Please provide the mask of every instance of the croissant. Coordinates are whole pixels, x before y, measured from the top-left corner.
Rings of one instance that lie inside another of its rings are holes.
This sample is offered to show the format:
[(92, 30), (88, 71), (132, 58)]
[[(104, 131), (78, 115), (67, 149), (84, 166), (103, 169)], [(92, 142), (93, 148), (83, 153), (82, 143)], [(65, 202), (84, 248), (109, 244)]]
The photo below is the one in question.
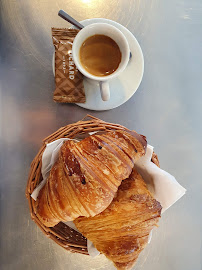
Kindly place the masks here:
[(123, 181), (118, 190), (117, 195), (107, 209), (101, 213), (93, 217), (79, 217), (74, 222), (76, 226), (83, 235), (93, 242), (98, 251), (102, 253), (113, 262), (117, 269), (122, 270), (131, 269), (135, 263), (140, 253), (145, 247), (147, 245), (150, 232), (156, 226), (161, 214), (161, 206), (159, 202), (155, 200), (148, 190), (145, 183), (140, 175), (134, 169), (129, 178)]
[(35, 212), (40, 221), (46, 226), (50, 227), (54, 226), (61, 221), (71, 221), (80, 216), (90, 217), (98, 214), (108, 207), (113, 199), (122, 180), (128, 178), (131, 172), (135, 161), (145, 154), (147, 142), (145, 137), (134, 132), (121, 131), (111, 131), (104, 134), (95, 134), (86, 138), (79, 142), (71, 141), (73, 140), (66, 141), (60, 149), (59, 158), (52, 168), (47, 181), (45, 185), (40, 192), (35, 205)]

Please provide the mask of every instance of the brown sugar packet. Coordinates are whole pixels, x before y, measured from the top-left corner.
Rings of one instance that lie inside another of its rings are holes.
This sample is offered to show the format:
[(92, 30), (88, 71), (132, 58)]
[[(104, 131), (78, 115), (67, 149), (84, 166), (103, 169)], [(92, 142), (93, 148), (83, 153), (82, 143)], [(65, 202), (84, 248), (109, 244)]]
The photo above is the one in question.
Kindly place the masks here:
[(61, 28), (52, 28), (52, 34), (53, 44), (55, 48), (55, 89), (53, 97), (54, 101), (58, 102), (67, 103), (85, 103), (86, 100), (85, 95), (83, 81), (83, 76), (78, 70), (73, 61), (72, 53), (72, 49), (73, 41), (79, 30), (75, 29)]

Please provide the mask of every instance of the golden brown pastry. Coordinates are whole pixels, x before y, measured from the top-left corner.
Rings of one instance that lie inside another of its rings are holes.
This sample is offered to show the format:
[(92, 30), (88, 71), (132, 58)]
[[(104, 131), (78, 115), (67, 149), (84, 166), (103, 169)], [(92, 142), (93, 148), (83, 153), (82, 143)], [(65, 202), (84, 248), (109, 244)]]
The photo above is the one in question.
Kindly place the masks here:
[(146, 146), (146, 141), (145, 137), (134, 132), (121, 131), (108, 132), (99, 135), (97, 134), (90, 136), (80, 142), (70, 141), (66, 141), (60, 149), (59, 159), (51, 170), (50, 175), (45, 185), (39, 194), (35, 207), (35, 211), (37, 216), (45, 226), (51, 227), (62, 221), (71, 221), (80, 216), (94, 216), (106, 209), (113, 199), (122, 180), (127, 178), (131, 172), (135, 161), (145, 154)]
[(140, 175), (134, 169), (129, 178), (123, 181), (118, 190), (117, 195), (107, 209), (101, 213), (93, 217), (85, 218), (87, 217), (80, 217), (74, 221), (75, 225), (83, 235), (93, 242), (96, 248), (114, 263), (117, 269), (122, 270), (131, 269), (135, 263), (141, 251), (144, 249), (148, 242), (149, 234), (154, 227), (156, 226), (161, 214), (161, 206), (159, 202), (155, 200), (148, 190), (145, 183)]

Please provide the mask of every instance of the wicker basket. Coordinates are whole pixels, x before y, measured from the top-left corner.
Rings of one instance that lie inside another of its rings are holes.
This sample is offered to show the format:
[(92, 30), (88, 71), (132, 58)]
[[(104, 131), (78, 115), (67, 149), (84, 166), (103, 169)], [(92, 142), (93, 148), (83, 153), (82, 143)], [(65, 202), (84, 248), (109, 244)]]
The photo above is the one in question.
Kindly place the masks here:
[[(31, 164), (30, 172), (26, 189), (26, 196), (28, 200), (30, 209), (31, 217), (44, 233), (58, 244), (64, 248), (69, 251), (88, 255), (87, 246), (87, 239), (83, 235), (72, 229), (65, 224), (61, 222), (53, 227), (47, 227), (43, 225), (35, 215), (35, 202), (32, 198), (31, 195), (36, 186), (42, 181), (41, 166), (42, 168), (42, 158), (43, 152), (46, 148), (46, 144), (51, 142), (60, 138), (75, 138), (88, 136), (89, 132), (98, 131), (121, 130), (129, 130), (125, 127), (117, 124), (108, 123), (89, 115), (88, 115), (83, 119), (73, 124), (70, 124), (66, 126), (61, 128), (43, 140), (43, 145), (34, 159)], [(159, 166), (158, 156), (154, 153), (151, 160), (158, 166)]]

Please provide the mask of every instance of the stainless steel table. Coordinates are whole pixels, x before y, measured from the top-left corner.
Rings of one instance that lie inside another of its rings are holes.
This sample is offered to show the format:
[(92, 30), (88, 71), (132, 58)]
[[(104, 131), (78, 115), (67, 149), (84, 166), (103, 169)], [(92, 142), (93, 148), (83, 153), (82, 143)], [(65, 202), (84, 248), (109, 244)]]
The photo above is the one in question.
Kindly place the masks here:
[[(201, 242), (202, 214), (201, 200), (202, 188), (201, 174), (202, 128), (202, 2), (198, 0), (171, 1), (149, 0), (102, 0), (1, 0), (1, 22), (0, 45), (1, 53), (0, 74), (1, 78), (0, 89), (1, 128), (0, 132), (1, 182), (0, 208), (1, 212), (0, 231), (1, 250), (0, 269), (5, 270), (46, 270), (114, 269), (104, 256), (94, 259), (81, 255), (69, 253), (44, 236), (40, 230), (31, 220), (26, 199), (24, 194), (30, 164), (41, 145), (41, 140), (61, 126), (77, 121), (89, 113), (104, 120), (119, 123), (146, 135), (150, 144), (154, 145), (160, 159), (161, 167), (173, 174), (187, 190), (187, 194), (163, 215), (160, 226), (155, 232), (151, 243), (142, 254), (135, 269), (154, 270), (197, 270), (201, 269)], [(52, 72), (51, 61), (53, 50), (50, 31), (51, 26), (66, 27), (70, 25), (57, 16), (58, 9), (63, 9), (79, 20), (96, 17), (105, 17), (116, 21), (127, 27), (137, 38), (142, 48), (145, 59), (145, 71), (142, 83), (135, 95), (125, 104), (111, 111), (99, 112), (91, 112), (74, 105), (62, 105), (53, 103), (54, 78)]]

